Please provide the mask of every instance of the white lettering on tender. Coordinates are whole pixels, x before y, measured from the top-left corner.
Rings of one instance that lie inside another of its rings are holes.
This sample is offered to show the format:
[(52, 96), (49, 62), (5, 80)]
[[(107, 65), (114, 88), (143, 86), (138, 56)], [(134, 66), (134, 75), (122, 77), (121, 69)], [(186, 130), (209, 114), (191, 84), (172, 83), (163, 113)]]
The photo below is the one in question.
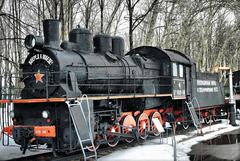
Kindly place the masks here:
[(213, 92), (218, 92), (218, 90), (219, 92), (218, 87), (199, 87), (201, 88), (197, 88), (197, 92), (200, 93)]
[(200, 93), (208, 93), (208, 92), (210, 93), (219, 92), (219, 89), (217, 85), (217, 81), (215, 80), (197, 80), (197, 87), (198, 85), (197, 90), (197, 92)]
[(200, 86), (216, 86), (217, 84), (218, 83), (214, 80), (197, 80), (197, 85)]

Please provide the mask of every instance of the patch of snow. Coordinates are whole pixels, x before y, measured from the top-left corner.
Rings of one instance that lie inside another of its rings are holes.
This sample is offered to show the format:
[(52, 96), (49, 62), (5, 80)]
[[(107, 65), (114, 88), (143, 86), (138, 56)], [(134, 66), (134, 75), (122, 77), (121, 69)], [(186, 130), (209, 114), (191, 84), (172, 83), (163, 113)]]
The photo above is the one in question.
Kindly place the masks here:
[[(7, 139), (7, 135), (4, 136), (4, 139), (2, 135), (1, 134), (0, 139), (0, 149), (2, 145), (3, 147), (3, 139), (6, 141), (4, 141), (5, 145), (6, 145), (8, 141)], [(9, 138), (9, 145), (16, 145), (13, 139), (11, 138)], [(0, 152), (1, 152), (1, 151), (0, 150)]]
[[(137, 146), (122, 150), (116, 151), (106, 156), (99, 158), (98, 161), (162, 161), (160, 160), (167, 161), (174, 161), (174, 152), (172, 144), (172, 137), (163, 138), (157, 137), (156, 139), (148, 140), (142, 145)], [(202, 129), (204, 136), (196, 136), (197, 130), (192, 131), (184, 135), (176, 135), (177, 149), (177, 160), (181, 160), (188, 161), (190, 156), (186, 155), (191, 151), (191, 146), (205, 140), (211, 139), (218, 136), (218, 135), (238, 129), (240, 129), (240, 127), (234, 127), (228, 124), (228, 120), (222, 120), (221, 123), (206, 127)], [(23, 153), (19, 150), (19, 146), (3, 147), (0, 141), (0, 160), (6, 160), (6, 158), (17, 157), (21, 157)], [(31, 155), (39, 153), (40, 151), (33, 153), (28, 151), (26, 155)], [(11, 144), (15, 141), (10, 140)]]
[(144, 161), (148, 160), (149, 161), (154, 161), (159, 160), (160, 157), (162, 161), (163, 160), (173, 160), (173, 149), (171, 145), (165, 144), (156, 144), (154, 145), (147, 145), (139, 146), (135, 147), (120, 151), (115, 152), (109, 155), (98, 159), (98, 161), (129, 161), (133, 160)]

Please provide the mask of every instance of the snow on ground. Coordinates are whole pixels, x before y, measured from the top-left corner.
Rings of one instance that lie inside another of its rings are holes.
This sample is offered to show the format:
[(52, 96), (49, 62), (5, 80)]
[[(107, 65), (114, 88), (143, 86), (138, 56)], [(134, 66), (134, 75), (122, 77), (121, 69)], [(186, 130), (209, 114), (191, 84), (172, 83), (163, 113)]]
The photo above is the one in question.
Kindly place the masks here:
[[(7, 144), (8, 140), (7, 142), (7, 135), (3, 136), (3, 134), (1, 134), (2, 130), (1, 125), (0, 128), (0, 157), (1, 155), (1, 150), (3, 145), (2, 140), (3, 142), (3, 137), (5, 137), (4, 140), (5, 140), (5, 144)], [(11, 138), (9, 138), (9, 144), (12, 145), (16, 145), (13, 139)]]
[[(109, 155), (99, 158), (98, 161), (169, 161), (174, 160), (174, 155), (173, 146), (171, 145), (172, 141), (172, 137), (167, 137), (169, 138), (163, 138), (162, 141), (164, 143), (160, 143), (160, 138), (155, 139), (147, 141), (142, 145), (137, 146), (126, 149), (119, 151), (114, 152)], [(222, 120), (222, 123), (217, 124), (203, 128), (202, 130), (204, 135), (202, 136), (196, 136), (197, 132), (196, 130), (188, 133), (189, 134), (183, 135), (176, 135), (177, 147), (177, 160), (182, 161), (189, 161), (189, 156), (187, 155), (191, 150), (191, 146), (196, 144), (202, 141), (211, 139), (216, 137), (224, 133), (232, 131), (240, 128), (238, 125), (238, 127), (234, 127), (228, 124), (227, 120)], [(239, 125), (240, 121), (238, 121)]]
[[(14, 140), (11, 138), (9, 138), (9, 146), (4, 146), (3, 145), (3, 139), (1, 135), (0, 144), (0, 161), (4, 161), (12, 159), (20, 158), (33, 155), (49, 152), (45, 150), (46, 151), (40, 150), (31, 151), (27, 150), (25, 155), (23, 155), (21, 149), (20, 151), (20, 146), (15, 144)], [(8, 141), (7, 142), (7, 138), (6, 134), (4, 140), (5, 144), (6, 145), (7, 145)]]
[[(49, 152), (51, 151), (45, 150), (43, 150), (39, 149), (38, 151), (38, 149), (30, 151), (28, 150), (27, 149), (26, 154), (23, 155), (21, 149), (20, 151), (20, 146), (15, 144), (13, 139), (8, 140), (10, 141), (9, 144), (11, 146), (4, 146), (2, 145), (2, 141), (0, 141), (0, 161), (4, 161), (12, 159), (21, 158), (34, 155), (40, 154), (48, 152)], [(46, 148), (44, 145), (42, 148)]]
[[(11, 138), (9, 138), (9, 144), (12, 145), (16, 145), (13, 139)], [(2, 141), (4, 140), (2, 138), (4, 137), (0, 136), (0, 149), (3, 144)], [(7, 136), (5, 136), (5, 143), (6, 145), (8, 141), (7, 140)], [(1, 151), (0, 150), (0, 152), (1, 152)]]
[[(174, 160), (174, 153), (172, 143), (172, 137), (164, 138), (160, 139), (160, 137), (152, 140), (147, 140), (144, 144), (119, 151), (114, 152), (109, 155), (99, 158), (98, 161), (170, 161)], [(217, 124), (203, 128), (202, 130), (204, 134), (203, 136), (196, 136), (197, 131), (192, 131), (185, 135), (176, 135), (177, 147), (177, 160), (182, 161), (188, 161), (190, 157), (186, 154), (191, 151), (191, 146), (205, 140), (211, 139), (220, 135), (224, 133), (238, 129), (240, 129), (240, 127), (234, 127), (228, 124), (227, 120), (223, 120), (222, 123)], [(0, 140), (0, 161), (16, 157), (22, 156), (19, 146), (3, 147)], [(42, 153), (42, 151), (31, 152), (27, 151), (26, 155), (30, 155)], [(10, 143), (13, 143), (12, 139)], [(240, 121), (237, 122), (240, 123)]]

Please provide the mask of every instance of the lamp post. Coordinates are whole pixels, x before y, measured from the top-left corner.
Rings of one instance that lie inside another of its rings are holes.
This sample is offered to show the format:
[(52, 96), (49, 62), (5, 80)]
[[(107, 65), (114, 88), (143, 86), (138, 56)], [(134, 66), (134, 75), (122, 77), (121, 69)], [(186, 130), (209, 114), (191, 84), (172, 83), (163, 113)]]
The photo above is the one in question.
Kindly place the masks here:
[(236, 121), (236, 102), (233, 96), (233, 86), (232, 71), (230, 67), (216, 67), (215, 70), (217, 73), (219, 70), (224, 71), (229, 71), (229, 93), (230, 93), (229, 97), (230, 113), (230, 122), (232, 126), (237, 126)]

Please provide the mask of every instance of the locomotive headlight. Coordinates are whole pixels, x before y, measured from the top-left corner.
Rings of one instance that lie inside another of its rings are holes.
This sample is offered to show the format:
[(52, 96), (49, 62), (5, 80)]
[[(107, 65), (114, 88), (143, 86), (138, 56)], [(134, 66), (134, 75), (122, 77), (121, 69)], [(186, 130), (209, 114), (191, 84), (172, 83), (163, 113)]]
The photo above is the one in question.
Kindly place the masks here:
[(46, 110), (42, 111), (42, 117), (46, 119), (49, 118), (50, 114), (50, 112)]
[(30, 49), (35, 48), (41, 48), (43, 46), (44, 42), (43, 43), (43, 38), (39, 36), (35, 36), (30, 34), (31, 35), (27, 35), (24, 42), (26, 48), (30, 50)]
[(10, 117), (13, 118), (15, 117), (14, 111), (10, 111), (9, 114)]

